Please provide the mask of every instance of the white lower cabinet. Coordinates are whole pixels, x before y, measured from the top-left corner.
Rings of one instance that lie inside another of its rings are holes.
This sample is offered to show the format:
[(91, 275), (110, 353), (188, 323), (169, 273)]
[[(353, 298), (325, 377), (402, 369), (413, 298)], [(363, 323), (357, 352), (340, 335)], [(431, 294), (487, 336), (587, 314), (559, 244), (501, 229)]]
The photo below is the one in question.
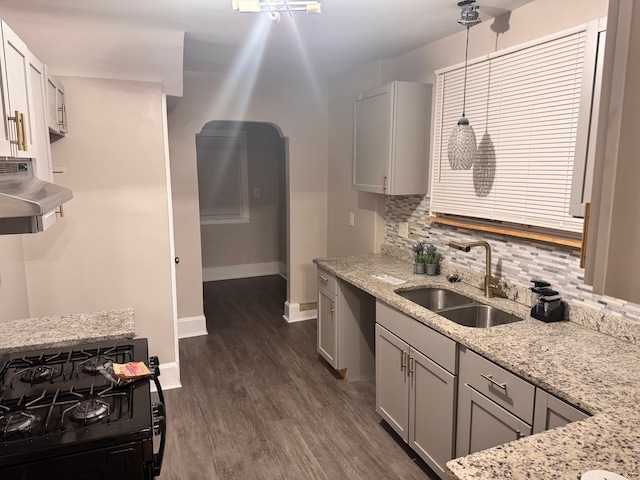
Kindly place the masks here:
[(459, 385), (456, 449), (456, 456), (462, 456), (512, 441), (531, 434), (532, 428), (535, 393), (535, 387), (529, 383), (481, 356), (463, 347), (459, 347)]
[(429, 358), (431, 349), (435, 358), (455, 370), (456, 343), (409, 317), (379, 302), (376, 314), (376, 410), (381, 416), (441, 478), (446, 478), (445, 463), (453, 458), (456, 392), (456, 375)]
[(323, 358), (347, 380), (372, 379), (375, 374), (374, 345), (375, 301), (374, 297), (346, 282), (341, 281), (331, 273), (319, 268), (317, 274), (318, 297), (317, 336), (317, 351)]
[(460, 387), (458, 398), (458, 418), (456, 456), (459, 457), (509, 442), (531, 434), (532, 427), (472, 388), (467, 383)]
[(566, 425), (572, 422), (581, 420), (587, 418), (588, 414), (544, 391), (538, 388), (536, 391), (536, 397), (534, 419), (533, 432), (537, 433), (554, 428)]

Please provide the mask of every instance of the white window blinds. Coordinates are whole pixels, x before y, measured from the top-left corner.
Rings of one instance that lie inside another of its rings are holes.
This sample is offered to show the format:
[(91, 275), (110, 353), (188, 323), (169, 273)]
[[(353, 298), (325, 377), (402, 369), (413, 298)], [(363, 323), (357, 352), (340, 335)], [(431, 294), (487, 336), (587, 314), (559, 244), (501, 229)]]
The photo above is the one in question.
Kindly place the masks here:
[(569, 210), (583, 69), (585, 31), (581, 30), (503, 53), (497, 53), (470, 63), (468, 71), (466, 115), (474, 129), (478, 143), (478, 151), (472, 170), (450, 170), (447, 155), (448, 137), (462, 114), (464, 66), (438, 71), (437, 77), (431, 208), (432, 213), (449, 214), (515, 223), (581, 233), (583, 221), (570, 215)]

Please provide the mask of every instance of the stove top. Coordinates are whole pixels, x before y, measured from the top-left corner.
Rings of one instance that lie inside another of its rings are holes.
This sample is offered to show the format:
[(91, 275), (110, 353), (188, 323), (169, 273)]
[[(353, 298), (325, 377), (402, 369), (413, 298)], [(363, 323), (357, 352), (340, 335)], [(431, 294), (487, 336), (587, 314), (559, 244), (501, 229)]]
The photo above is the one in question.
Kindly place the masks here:
[(149, 378), (132, 381), (119, 380), (113, 373), (112, 364), (138, 361), (149, 362), (146, 338), (103, 344), (92, 344), (31, 352), (0, 355), (0, 466), (29, 462), (52, 456), (73, 453), (153, 437), (153, 425)]

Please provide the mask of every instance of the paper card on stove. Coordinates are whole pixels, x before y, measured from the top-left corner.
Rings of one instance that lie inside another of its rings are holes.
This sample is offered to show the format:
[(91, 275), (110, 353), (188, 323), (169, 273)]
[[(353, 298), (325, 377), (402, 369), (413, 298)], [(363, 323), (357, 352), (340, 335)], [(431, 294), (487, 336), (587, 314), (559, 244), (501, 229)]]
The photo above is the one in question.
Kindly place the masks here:
[(114, 363), (113, 368), (115, 375), (121, 378), (126, 379), (136, 379), (145, 377), (151, 375), (150, 371), (144, 363), (145, 362), (131, 362), (126, 364), (122, 364)]

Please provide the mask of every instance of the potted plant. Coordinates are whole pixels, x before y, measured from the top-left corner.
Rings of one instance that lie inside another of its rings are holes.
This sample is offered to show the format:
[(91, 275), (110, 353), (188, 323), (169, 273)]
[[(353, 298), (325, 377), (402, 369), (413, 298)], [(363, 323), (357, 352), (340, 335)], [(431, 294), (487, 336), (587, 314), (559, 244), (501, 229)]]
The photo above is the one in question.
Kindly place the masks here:
[(438, 252), (436, 247), (432, 243), (425, 247), (427, 248), (423, 248), (422, 256), (424, 260), (425, 266), (425, 273), (428, 275), (435, 275), (438, 273), (438, 269), (440, 262), (442, 258), (442, 254)]
[(424, 246), (424, 242), (418, 242), (412, 249), (414, 253), (415, 262), (414, 265), (414, 273), (419, 274), (425, 274), (425, 259)]

